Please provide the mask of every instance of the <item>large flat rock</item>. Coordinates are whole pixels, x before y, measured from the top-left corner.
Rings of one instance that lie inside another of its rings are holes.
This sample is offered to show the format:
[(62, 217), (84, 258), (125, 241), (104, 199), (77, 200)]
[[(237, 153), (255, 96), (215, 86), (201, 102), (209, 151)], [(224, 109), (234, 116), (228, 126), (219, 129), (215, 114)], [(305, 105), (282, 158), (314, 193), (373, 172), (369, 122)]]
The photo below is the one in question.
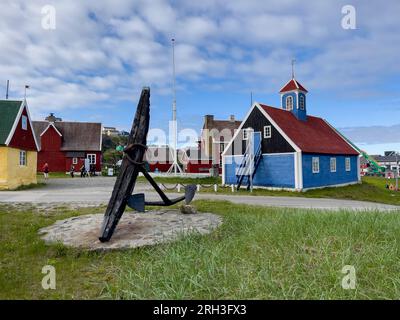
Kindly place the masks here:
[(180, 236), (190, 233), (208, 234), (222, 223), (221, 217), (211, 213), (183, 214), (176, 210), (161, 210), (157, 211), (148, 211), (144, 213), (124, 213), (110, 241), (102, 244), (98, 239), (100, 229), (103, 219), (104, 214), (93, 214), (74, 217), (58, 221), (52, 225), (39, 230), (42, 239), (49, 243), (53, 243), (60, 242), (68, 246), (92, 250), (126, 249), (158, 244), (175, 240)]

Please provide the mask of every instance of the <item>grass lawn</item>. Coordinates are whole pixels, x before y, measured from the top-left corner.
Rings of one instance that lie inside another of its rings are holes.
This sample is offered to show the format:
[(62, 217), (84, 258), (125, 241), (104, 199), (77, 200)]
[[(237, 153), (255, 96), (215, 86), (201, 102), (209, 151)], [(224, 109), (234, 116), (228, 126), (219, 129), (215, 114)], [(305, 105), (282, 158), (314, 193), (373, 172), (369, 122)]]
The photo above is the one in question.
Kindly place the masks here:
[[(159, 183), (164, 183), (169, 185), (171, 184), (175, 184), (180, 183), (185, 185), (190, 184), (202, 184), (206, 185), (215, 184), (221, 184), (221, 178), (217, 177), (199, 177), (195, 178), (187, 177), (178, 177), (170, 176), (172, 177), (153, 176), (154, 180)], [(146, 178), (142, 176), (138, 176), (138, 181), (143, 182), (147, 182)]]
[[(252, 193), (244, 189), (231, 193), (231, 186), (223, 188), (219, 187), (217, 192), (222, 193), (236, 195), (270, 196), (285, 196), (296, 197), (319, 198), (327, 198), (344, 199), (366, 201), (376, 202), (396, 205), (400, 205), (400, 192), (392, 191), (385, 188), (387, 181), (386, 179), (378, 177), (362, 177), (362, 184), (351, 185), (342, 187), (331, 187), (320, 189), (316, 189), (303, 192), (282, 191), (276, 190), (254, 189)], [(206, 187), (201, 187), (200, 192), (208, 192), (215, 193), (213, 186), (204, 186)], [(173, 182), (169, 182), (168, 180), (162, 181), (167, 187), (171, 187), (180, 179), (175, 177)], [(212, 184), (212, 181), (204, 182), (186, 181), (180, 183), (193, 183)], [(391, 180), (391, 184), (395, 184), (395, 180)]]
[[(48, 246), (41, 241), (37, 234), (38, 229), (64, 218), (92, 212), (102, 212), (105, 208), (88, 208), (76, 210), (61, 208), (43, 211), (30, 207), (16, 209), (0, 204), (0, 299), (83, 299), (87, 298), (138, 299), (179, 299), (183, 298), (226, 299), (246, 298), (253, 299), (335, 299), (370, 299), (374, 298), (397, 299), (400, 295), (400, 232), (400, 212), (331, 212), (289, 209), (279, 209), (231, 204), (227, 202), (195, 201), (198, 210), (220, 214), (224, 220), (224, 224), (210, 235), (202, 236), (194, 234), (173, 243), (131, 250), (102, 253), (90, 253), (64, 247), (60, 244)], [(53, 265), (57, 272), (57, 290), (45, 290), (41, 289), (42, 267), (48, 264)], [(342, 269), (344, 265), (353, 265), (356, 270), (357, 282), (355, 290), (345, 290), (341, 287)]]

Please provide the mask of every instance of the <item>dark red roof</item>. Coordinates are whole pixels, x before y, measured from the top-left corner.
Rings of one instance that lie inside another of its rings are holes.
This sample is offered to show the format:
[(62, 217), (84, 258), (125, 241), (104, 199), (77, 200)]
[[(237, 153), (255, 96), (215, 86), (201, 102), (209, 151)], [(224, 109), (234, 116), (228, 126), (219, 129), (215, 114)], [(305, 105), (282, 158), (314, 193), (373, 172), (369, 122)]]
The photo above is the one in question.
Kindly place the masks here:
[[(101, 123), (77, 122), (57, 121), (53, 123), (62, 136), (62, 142), (61, 151), (101, 151), (102, 131), (102, 127)], [(41, 140), (40, 136), (49, 125), (49, 121), (33, 121), (33, 125), (37, 140), (39, 144)]]
[(312, 116), (307, 116), (307, 121), (298, 120), (292, 112), (264, 105), (260, 105), (284, 132), (301, 150), (302, 152), (309, 153), (335, 154), (354, 155), (360, 154), (354, 149), (326, 122), (320, 118)]
[(304, 92), (308, 92), (297, 80), (293, 79), (292, 78), (280, 91), (280, 93), (298, 89), (304, 91)]

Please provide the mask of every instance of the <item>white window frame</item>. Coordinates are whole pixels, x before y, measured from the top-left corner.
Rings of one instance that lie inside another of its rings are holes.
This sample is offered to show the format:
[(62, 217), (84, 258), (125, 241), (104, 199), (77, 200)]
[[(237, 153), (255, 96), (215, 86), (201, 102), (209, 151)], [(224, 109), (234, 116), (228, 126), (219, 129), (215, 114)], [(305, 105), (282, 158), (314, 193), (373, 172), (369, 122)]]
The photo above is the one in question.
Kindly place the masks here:
[(312, 173), (318, 173), (320, 172), (320, 168), (319, 157), (312, 157)]
[[(293, 110), (293, 103), (294, 105), (293, 97), (290, 95), (286, 97), (286, 110), (290, 111)], [(289, 102), (288, 104), (289, 98), (291, 102), (290, 107), (289, 106)]]
[(300, 95), (299, 98), (299, 106), (300, 110), (305, 110), (305, 97), (302, 95)]
[(248, 128), (244, 129), (243, 130), (243, 140), (248, 140), (249, 135), (248, 137), (248, 135), (250, 131), (250, 129)]
[(19, 153), (19, 165), (22, 166), (27, 166), (27, 152), (24, 150), (20, 150)]
[[(86, 158), (89, 159), (89, 164), (91, 165), (93, 165), (91, 164), (96, 165), (96, 154), (87, 154)], [(94, 157), (94, 162), (92, 162), (92, 160)]]
[(347, 172), (351, 171), (351, 161), (349, 157), (346, 157), (345, 160), (345, 169)]
[(21, 121), (21, 126), (22, 130), (28, 130), (28, 120), (27, 116), (23, 115), (22, 114)]
[(272, 126), (270, 125), (266, 126), (264, 126), (264, 138), (271, 138), (272, 134)]
[(337, 162), (336, 158), (332, 157), (334, 158), (330, 158), (330, 172), (337, 172)]
[(78, 158), (77, 157), (73, 157), (72, 159), (72, 163), (73, 165), (77, 165), (78, 163)]

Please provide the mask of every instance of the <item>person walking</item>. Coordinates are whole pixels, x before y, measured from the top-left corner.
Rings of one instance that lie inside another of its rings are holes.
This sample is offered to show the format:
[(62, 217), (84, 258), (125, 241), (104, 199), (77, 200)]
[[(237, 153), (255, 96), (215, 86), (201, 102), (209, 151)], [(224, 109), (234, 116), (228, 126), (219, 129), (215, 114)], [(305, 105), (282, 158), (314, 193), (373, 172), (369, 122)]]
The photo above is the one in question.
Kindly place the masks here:
[(86, 176), (86, 169), (84, 164), (83, 164), (80, 169), (81, 176), (80, 174), (80, 176), (81, 178)]
[(74, 173), (75, 169), (74, 165), (71, 165), (70, 170), (71, 179), (72, 178), (74, 178)]
[(47, 162), (46, 162), (43, 167), (42, 169), (44, 174), (44, 179), (47, 180), (48, 180), (49, 174), (49, 166)]

